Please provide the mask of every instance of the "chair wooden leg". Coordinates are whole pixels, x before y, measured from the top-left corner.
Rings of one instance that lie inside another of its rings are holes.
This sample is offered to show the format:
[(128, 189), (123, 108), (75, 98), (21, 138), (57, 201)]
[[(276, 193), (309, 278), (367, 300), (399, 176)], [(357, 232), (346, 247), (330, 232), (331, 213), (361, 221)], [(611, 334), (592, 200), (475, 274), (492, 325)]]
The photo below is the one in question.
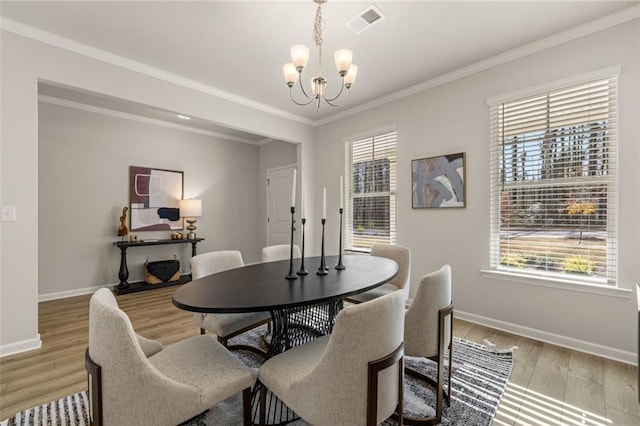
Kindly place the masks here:
[(249, 387), (243, 390), (243, 426), (251, 426), (251, 388)]
[(396, 409), (399, 420), (399, 425), (402, 426), (403, 422), (403, 417), (402, 413), (403, 407), (403, 367), (404, 345), (402, 342), (393, 352), (386, 356), (374, 361), (368, 362), (368, 378), (367, 401), (367, 417), (366, 422), (367, 426), (373, 426), (377, 425), (378, 398), (378, 379), (379, 373), (397, 363), (400, 365), (398, 382), (398, 404)]

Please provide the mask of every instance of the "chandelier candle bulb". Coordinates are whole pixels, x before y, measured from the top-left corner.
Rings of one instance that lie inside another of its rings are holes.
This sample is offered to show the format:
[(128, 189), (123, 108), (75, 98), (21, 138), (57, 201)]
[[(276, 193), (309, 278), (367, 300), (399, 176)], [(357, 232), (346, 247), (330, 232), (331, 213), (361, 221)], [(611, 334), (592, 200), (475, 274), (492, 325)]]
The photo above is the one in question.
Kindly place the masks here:
[(293, 207), (295, 207), (296, 192), (296, 173), (297, 171), (294, 167), (293, 172), (292, 182), (291, 197), (291, 202), (290, 206)]

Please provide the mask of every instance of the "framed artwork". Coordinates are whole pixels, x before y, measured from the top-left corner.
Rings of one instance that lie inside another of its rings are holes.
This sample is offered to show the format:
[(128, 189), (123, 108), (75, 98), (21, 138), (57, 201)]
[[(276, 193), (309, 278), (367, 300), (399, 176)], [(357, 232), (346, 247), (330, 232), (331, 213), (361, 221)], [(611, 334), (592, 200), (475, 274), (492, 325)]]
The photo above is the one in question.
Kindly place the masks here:
[(457, 153), (448, 155), (412, 160), (412, 208), (460, 208), (465, 207), (465, 153)]
[(183, 196), (183, 172), (135, 166), (130, 166), (129, 184), (130, 188), (130, 231), (135, 232), (146, 231), (179, 230), (183, 229), (183, 220), (180, 216), (179, 203)]

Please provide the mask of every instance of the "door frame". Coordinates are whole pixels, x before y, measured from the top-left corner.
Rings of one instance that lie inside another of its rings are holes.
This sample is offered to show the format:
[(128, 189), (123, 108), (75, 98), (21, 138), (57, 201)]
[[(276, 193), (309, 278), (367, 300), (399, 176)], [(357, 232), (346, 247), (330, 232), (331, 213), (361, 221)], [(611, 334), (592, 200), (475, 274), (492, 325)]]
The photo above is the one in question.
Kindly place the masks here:
[[(264, 182), (265, 188), (265, 215), (264, 219), (267, 219), (266, 223), (265, 232), (265, 241), (267, 245), (269, 244), (270, 222), (268, 221), (269, 217), (269, 174), (272, 172), (288, 169), (297, 169), (298, 167), (297, 163), (289, 163), (291, 164), (266, 169), (265, 174)], [(299, 173), (296, 179), (300, 179)], [(297, 199), (297, 193), (296, 196)]]

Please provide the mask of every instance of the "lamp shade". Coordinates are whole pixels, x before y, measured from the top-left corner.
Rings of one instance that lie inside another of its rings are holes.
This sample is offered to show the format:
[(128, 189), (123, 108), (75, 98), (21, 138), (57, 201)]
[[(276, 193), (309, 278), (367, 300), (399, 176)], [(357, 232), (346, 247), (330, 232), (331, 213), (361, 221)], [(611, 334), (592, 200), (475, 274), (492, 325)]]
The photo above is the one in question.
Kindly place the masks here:
[(202, 216), (202, 201), (199, 199), (187, 199), (185, 200), (181, 200), (179, 205), (180, 213), (180, 217), (198, 217)]

